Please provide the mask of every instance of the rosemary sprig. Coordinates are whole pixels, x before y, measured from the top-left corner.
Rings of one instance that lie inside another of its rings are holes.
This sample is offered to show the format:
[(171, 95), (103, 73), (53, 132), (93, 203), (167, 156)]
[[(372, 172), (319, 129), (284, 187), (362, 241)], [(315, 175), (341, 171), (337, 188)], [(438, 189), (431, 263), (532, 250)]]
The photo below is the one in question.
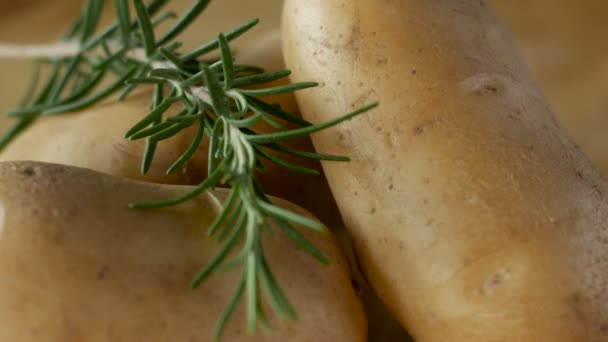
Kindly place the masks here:
[[(237, 303), (244, 296), (247, 309), (247, 331), (252, 334), (258, 323), (268, 328), (268, 320), (261, 304), (262, 297), (266, 299), (276, 316), (282, 321), (297, 317), (268, 264), (260, 236), (271, 230), (270, 221), (300, 248), (323, 263), (329, 262), (316, 247), (294, 228), (294, 224), (318, 231), (324, 229), (320, 223), (274, 205), (265, 195), (257, 179), (262, 158), (288, 170), (308, 174), (319, 172), (285, 161), (269, 150), (316, 160), (347, 161), (347, 157), (326, 155), (295, 150), (282, 145), (283, 140), (299, 138), (340, 123), (372, 109), (376, 104), (368, 105), (335, 120), (315, 125), (258, 98), (265, 95), (286, 93), (317, 86), (312, 81), (259, 89), (259, 85), (287, 77), (290, 72), (286, 70), (266, 72), (256, 67), (235, 64), (229, 43), (256, 25), (259, 20), (252, 20), (190, 51), (178, 52), (181, 43), (174, 39), (205, 10), (210, 0), (196, 0), (168, 31), (157, 38), (156, 25), (164, 20), (176, 16), (170, 12), (159, 12), (168, 0), (152, 0), (147, 5), (141, 0), (132, 0), (135, 17), (130, 11), (128, 0), (113, 0), (117, 22), (100, 31), (97, 25), (104, 0), (87, 0), (84, 9), (60, 42), (53, 45), (22, 47), (0, 46), (0, 54), (39, 58), (33, 79), (20, 107), (7, 113), (17, 120), (0, 139), (0, 150), (38, 118), (88, 108), (115, 94), (121, 100), (140, 85), (153, 84), (155, 89), (148, 115), (126, 132), (127, 139), (146, 139), (146, 147), (142, 160), (142, 173), (146, 173), (151, 165), (158, 144), (195, 124), (198, 130), (189, 147), (166, 172), (171, 173), (179, 169), (196, 153), (205, 135), (210, 140), (207, 177), (189, 193), (179, 198), (153, 203), (131, 203), (130, 208), (155, 208), (175, 205), (191, 199), (218, 185), (227, 185), (230, 191), (221, 211), (207, 231), (208, 236), (217, 240), (221, 248), (194, 278), (191, 285), (194, 289), (215, 273), (239, 266), (241, 275), (231, 298), (221, 315), (212, 336), (218, 340)], [(273, 133), (257, 134), (250, 127), (262, 119), (277, 129)], [(39, 87), (38, 65), (51, 66), (51, 76)], [(200, 59), (218, 48), (221, 56), (215, 60)], [(166, 116), (168, 109), (177, 105), (183, 108), (176, 116)], [(297, 125), (297, 129), (285, 129), (278, 119)], [(231, 260), (226, 259), (234, 252), (238, 252)]]

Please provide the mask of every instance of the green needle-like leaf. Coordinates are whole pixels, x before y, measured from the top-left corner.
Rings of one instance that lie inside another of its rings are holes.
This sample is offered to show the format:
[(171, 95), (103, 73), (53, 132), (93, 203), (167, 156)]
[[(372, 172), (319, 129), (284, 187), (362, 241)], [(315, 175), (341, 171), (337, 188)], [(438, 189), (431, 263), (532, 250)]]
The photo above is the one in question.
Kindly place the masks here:
[(300, 157), (309, 159), (320, 160), (333, 161), (346, 162), (350, 161), (350, 158), (342, 156), (322, 154), (311, 152), (307, 152), (294, 149), (278, 144), (269, 144), (264, 146), (270, 149)]
[(170, 174), (182, 167), (197, 151), (201, 143), (204, 136), (204, 125), (201, 120), (201, 122), (194, 138), (191, 144), (181, 157), (172, 165), (168, 169), (166, 173)]
[(221, 210), (220, 215), (216, 216), (216, 217), (212, 223), (208, 228), (207, 232), (207, 236), (210, 237), (214, 235), (218, 229), (228, 216), (230, 214), (234, 215), (232, 208), (234, 202), (237, 197), (237, 191), (234, 189), (232, 189), (229, 194), (223, 206), (223, 210)]
[(32, 124), (36, 117), (20, 117), (22, 118), (17, 118), (15, 122), (0, 136), (0, 150), (4, 149), (14, 138), (22, 132), (29, 126)]
[(129, 9), (128, 0), (114, 0), (115, 11), (117, 16), (117, 20), (122, 41), (123, 45), (126, 47), (130, 47), (131, 43), (131, 37), (130, 39), (131, 31), (131, 22)]
[(239, 89), (238, 91), (244, 95), (255, 96), (265, 96), (281, 94), (290, 93), (296, 91), (314, 87), (315, 87), (319, 84), (315, 82), (300, 82), (302, 83), (297, 83), (280, 86), (262, 89)]
[(158, 143), (158, 142), (151, 139), (147, 139), (144, 154), (144, 156), (142, 160), (141, 169), (141, 174), (146, 175), (150, 168), (155, 154)]
[(82, 30), (81, 42), (83, 43), (87, 41), (94, 33), (97, 28), (104, 4), (104, 0), (88, 0), (85, 9), (84, 20)]
[(217, 170), (190, 192), (180, 197), (175, 199), (157, 202), (149, 202), (151, 203), (141, 202), (132, 203), (128, 206), (135, 209), (154, 208), (160, 208), (164, 207), (173, 206), (187, 201), (198, 196), (206, 190), (213, 187), (216, 183), (222, 176), (222, 170), (221, 165)]
[(173, 102), (165, 99), (162, 103), (144, 118), (130, 129), (125, 135), (126, 138), (131, 138), (132, 136), (153, 123), (164, 113), (169, 109)]
[(114, 83), (99, 93), (89, 98), (84, 99), (70, 103), (63, 104), (43, 111), (43, 115), (50, 115), (64, 113), (83, 109), (103, 100), (121, 88), (126, 80), (129, 79), (134, 72), (134, 70), (132, 70)]
[(316, 259), (320, 262), (324, 264), (329, 264), (329, 260), (309, 241), (300, 233), (296, 230), (285, 220), (279, 217), (274, 217), (273, 220), (281, 229), (296, 245)]
[(317, 221), (311, 219), (294, 213), (288, 210), (283, 209), (279, 207), (264, 201), (259, 201), (258, 204), (265, 212), (272, 215), (283, 219), (309, 228), (318, 231), (323, 231), (324, 227), (322, 224)]
[(298, 319), (295, 311), (279, 286), (266, 262), (266, 258), (262, 256), (263, 257), (258, 258), (259, 268), (259, 278), (263, 289), (270, 304), (278, 315), (279, 319), (283, 321), (286, 319)]
[(136, 11), (137, 19), (141, 32), (143, 36), (143, 41), (146, 54), (149, 58), (152, 56), (156, 49), (156, 42), (154, 36), (154, 29), (149, 15), (144, 5), (141, 0), (133, 0), (134, 6)]
[(71, 59), (71, 61), (67, 64), (65, 73), (55, 84), (51, 90), (50, 89), (49, 95), (46, 101), (47, 103), (51, 103), (57, 100), (61, 94), (64, 90), (66, 86), (75, 74), (77, 70), (81, 57), (78, 55)]
[(302, 137), (336, 125), (368, 111), (378, 106), (377, 102), (360, 108), (350, 113), (336, 119), (324, 123), (291, 130), (273, 133), (254, 135), (248, 135), (247, 138), (250, 142), (259, 144), (275, 142)]
[(31, 102), (39, 82), (40, 78), (40, 71), (41, 67), (39, 62), (35, 62), (34, 65), (31, 77), (25, 92), (19, 105), (20, 109), (26, 106)]
[(251, 96), (246, 96), (246, 98), (250, 103), (250, 107), (269, 114), (275, 117), (300, 126), (308, 126), (313, 125), (305, 120), (299, 117), (284, 111), (276, 105), (269, 104), (263, 101)]
[(287, 77), (292, 73), (288, 70), (281, 70), (279, 71), (270, 72), (266, 73), (262, 73), (240, 77), (235, 79), (232, 83), (232, 87), (237, 87), (257, 85), (274, 81)]
[(211, 73), (207, 67), (203, 67), (203, 78), (207, 87), (210, 96), (212, 100), (212, 103), (215, 113), (221, 116), (229, 116), (230, 110), (230, 106), (227, 98), (221, 85), (215, 76)]
[(320, 175), (320, 171), (308, 168), (295, 164), (287, 162), (265, 151), (261, 148), (255, 147), (257, 153), (258, 153), (263, 157), (279, 166), (288, 170), (294, 172), (307, 175), (316, 176)]
[(195, 288), (199, 287), (201, 283), (205, 281), (211, 274), (215, 269), (225, 258), (232, 250), (235, 246), (237, 242), (241, 232), (245, 225), (245, 215), (242, 211), (239, 215), (240, 220), (238, 220), (234, 230), (231, 235), (221, 248), (208, 263), (196, 276), (191, 283), (191, 287)]
[(258, 294), (256, 274), (256, 259), (255, 254), (251, 253), (246, 260), (246, 266), (247, 274), (246, 281), (247, 303), (247, 332), (252, 335), (254, 331), (257, 324), (257, 320), (258, 306), (257, 307), (258, 299), (257, 293)]
[(225, 34), (219, 33), (218, 39), (221, 55), (221, 59), (223, 66), (225, 88), (228, 89), (232, 88), (235, 76), (235, 72), (234, 68), (233, 57), (228, 44), (228, 41), (224, 35)]
[(241, 277), (237, 283), (237, 286), (233, 294), (225, 308), (221, 314), (219, 319), (214, 329), (213, 336), (213, 341), (219, 341), (220, 338), (229, 318), (232, 314), (241, 298), (245, 288), (245, 284), (246, 270), (243, 270), (241, 276)]
[(184, 63), (177, 55), (173, 53), (169, 50), (161, 47), (159, 50), (160, 54), (172, 63), (176, 68), (181, 69), (184, 67)]

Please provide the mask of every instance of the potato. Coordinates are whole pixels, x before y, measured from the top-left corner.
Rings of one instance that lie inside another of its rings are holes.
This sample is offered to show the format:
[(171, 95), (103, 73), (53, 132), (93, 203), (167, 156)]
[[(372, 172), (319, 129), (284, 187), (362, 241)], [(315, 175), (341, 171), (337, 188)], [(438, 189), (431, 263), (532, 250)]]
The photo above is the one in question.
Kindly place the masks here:
[(205, 177), (207, 165), (207, 140), (202, 143), (198, 152), (182, 168), (169, 175), (165, 172), (180, 156), (188, 148), (196, 133), (197, 128), (193, 126), (173, 137), (158, 144), (154, 160), (147, 174), (142, 176), (140, 167), (146, 143), (144, 139), (133, 141), (125, 139), (124, 135), (129, 129), (149, 112), (148, 105), (152, 96), (151, 92), (145, 91), (136, 94), (121, 102), (113, 101), (94, 106), (82, 112), (40, 118), (30, 127), (22, 133), (0, 153), (0, 160), (25, 160), (51, 162), (88, 168), (113, 175), (161, 183), (194, 184)]
[[(269, 174), (261, 177), (264, 188), (270, 194), (286, 199), (311, 211), (330, 227), (337, 238), (356, 272), (356, 261), (353, 256), (352, 247), (346, 232), (336, 204), (324, 176), (305, 176), (283, 171), (269, 164)], [(385, 307), (364, 279), (358, 276), (357, 282), (367, 316), (369, 332), (368, 341), (376, 342), (391, 341), (410, 341), (409, 336), (387, 311)], [(280, 29), (269, 33), (243, 47), (240, 62), (244, 64), (255, 63), (269, 70), (285, 69), (281, 48)], [(299, 111), (293, 92), (275, 97), (266, 97), (268, 102), (277, 102), (286, 110), (299, 115)], [(307, 151), (315, 151), (309, 138), (291, 141), (284, 142), (289, 146)], [(303, 164), (307, 167), (322, 171), (319, 162), (281, 155), (287, 160), (293, 163)]]
[(294, 81), (317, 80), (323, 86), (296, 94), (304, 118), (314, 122), (326, 121), (369, 102), (380, 100), (380, 108), (339, 126), (313, 135), (313, 143), (320, 152), (351, 155), (351, 164), (327, 163), (323, 165), (331, 188), (353, 240), (362, 268), (382, 299), (418, 341), (594, 341), (608, 341), (608, 208), (606, 200), (608, 185), (559, 126), (512, 41), (485, 1), (414, 0), (286, 0), (283, 19), (284, 53)]
[[(187, 285), (195, 273), (217, 250), (218, 246), (205, 235), (206, 228), (217, 214), (218, 203), (224, 200), (226, 192), (222, 190), (207, 193), (194, 200), (175, 207), (143, 211), (126, 208), (127, 204), (134, 201), (172, 198), (184, 193), (189, 188), (132, 181), (74, 167), (32, 162), (2, 162), (0, 166), (0, 297), (0, 341), (147, 341), (209, 341), (212, 328), (235, 286), (238, 269), (214, 276), (193, 292)], [(270, 265), (299, 315), (298, 321), (282, 324), (272, 322), (274, 329), (270, 335), (244, 336), (244, 306), (240, 305), (225, 331), (222, 341), (365, 341), (366, 325), (360, 302), (352, 288), (347, 265), (330, 232), (310, 233), (302, 229), (304, 234), (313, 241), (332, 262), (326, 267), (292, 245), (281, 232), (264, 236), (264, 245)], [(275, 199), (276, 203), (287, 209), (312, 217), (305, 211), (286, 201)]]

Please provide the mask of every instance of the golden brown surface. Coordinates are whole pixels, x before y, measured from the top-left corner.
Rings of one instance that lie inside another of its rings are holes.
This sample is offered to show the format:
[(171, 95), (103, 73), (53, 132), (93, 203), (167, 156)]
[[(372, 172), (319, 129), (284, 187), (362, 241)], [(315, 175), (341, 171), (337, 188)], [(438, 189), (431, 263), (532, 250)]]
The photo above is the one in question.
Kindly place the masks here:
[(608, 342), (608, 269), (606, 183), (559, 126), (507, 32), (483, 1), (418, 0), (286, 0), (283, 23), (286, 64), (293, 72), (294, 82), (315, 77), (323, 86), (296, 94), (303, 116), (314, 123), (327, 120), (378, 99), (381, 107), (339, 126), (313, 135), (314, 146), (322, 153), (348, 154), (354, 158), (350, 164), (323, 164), (325, 172), (365, 272), (377, 292), (419, 342), (468, 341)]
[[(126, 204), (142, 199), (157, 200), (175, 197), (186, 192), (188, 188), (131, 181), (77, 168), (44, 163), (0, 162), (0, 303), (0, 341), (44, 342), (140, 342), (209, 341), (212, 329), (236, 282), (238, 269), (212, 276), (204, 285), (193, 291), (186, 285), (219, 246), (205, 236), (205, 230), (217, 213), (217, 206), (225, 197), (225, 191), (211, 192), (183, 205), (160, 210), (141, 211), (128, 209)], [(241, 304), (229, 323), (222, 341), (306, 341), (349, 342), (365, 340), (366, 324), (361, 305), (352, 287), (346, 261), (329, 232), (315, 233), (301, 229), (333, 262), (326, 267), (293, 246), (282, 233), (264, 236), (264, 244), (270, 266), (299, 315), (299, 320), (281, 325), (272, 320), (274, 328), (272, 335), (247, 337), (244, 330), (244, 308)], [(304, 215), (308, 213), (285, 201), (276, 200), (279, 205)]]

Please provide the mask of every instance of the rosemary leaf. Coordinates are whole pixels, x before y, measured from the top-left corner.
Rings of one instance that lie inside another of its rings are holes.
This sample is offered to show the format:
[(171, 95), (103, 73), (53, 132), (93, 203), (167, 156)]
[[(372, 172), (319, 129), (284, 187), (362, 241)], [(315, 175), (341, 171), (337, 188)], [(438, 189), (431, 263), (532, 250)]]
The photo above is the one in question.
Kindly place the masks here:
[(188, 148), (173, 165), (170, 166), (166, 172), (166, 174), (170, 174), (183, 166), (197, 151), (203, 138), (204, 134), (204, 125), (201, 119), (196, 135)]
[(148, 57), (152, 56), (156, 49), (156, 42), (154, 36), (154, 29), (149, 15), (144, 5), (141, 0), (133, 0), (134, 6), (136, 11), (137, 19), (141, 32), (143, 36), (143, 41), (146, 54)]
[(232, 88), (235, 76), (235, 72), (234, 68), (233, 57), (228, 44), (228, 41), (223, 33), (219, 33), (218, 39), (221, 55), (221, 59), (223, 67), (224, 76), (225, 88), (228, 89)]
[(254, 96), (265, 96), (281, 94), (288, 93), (309, 88), (315, 87), (319, 84), (315, 82), (300, 82), (302, 83), (297, 83), (280, 86), (262, 89), (239, 89), (239, 92), (245, 95)]
[(290, 75), (292, 71), (286, 70), (279, 70), (281, 71), (276, 71), (265, 73), (260, 73), (252, 75), (240, 77), (236, 79), (232, 82), (232, 87), (236, 87), (249, 86), (261, 84), (270, 82), (284, 78)]
[(123, 46), (126, 48), (130, 47), (131, 43), (131, 27), (130, 23), (131, 23), (129, 7), (127, 0), (114, 0), (115, 11), (116, 13), (118, 25)]
[(378, 106), (377, 102), (360, 108), (350, 113), (336, 119), (323, 123), (281, 132), (264, 134), (252, 135), (248, 135), (247, 138), (251, 143), (268, 143), (291, 139), (309, 135), (310, 134), (336, 125), (340, 123), (362, 114)]
[(126, 80), (129, 79), (134, 72), (133, 70), (127, 73), (113, 84), (97, 94), (89, 98), (82, 99), (74, 102), (61, 105), (44, 110), (42, 114), (45, 115), (51, 115), (80, 110), (101, 101), (111, 95), (116, 91), (121, 88)]

